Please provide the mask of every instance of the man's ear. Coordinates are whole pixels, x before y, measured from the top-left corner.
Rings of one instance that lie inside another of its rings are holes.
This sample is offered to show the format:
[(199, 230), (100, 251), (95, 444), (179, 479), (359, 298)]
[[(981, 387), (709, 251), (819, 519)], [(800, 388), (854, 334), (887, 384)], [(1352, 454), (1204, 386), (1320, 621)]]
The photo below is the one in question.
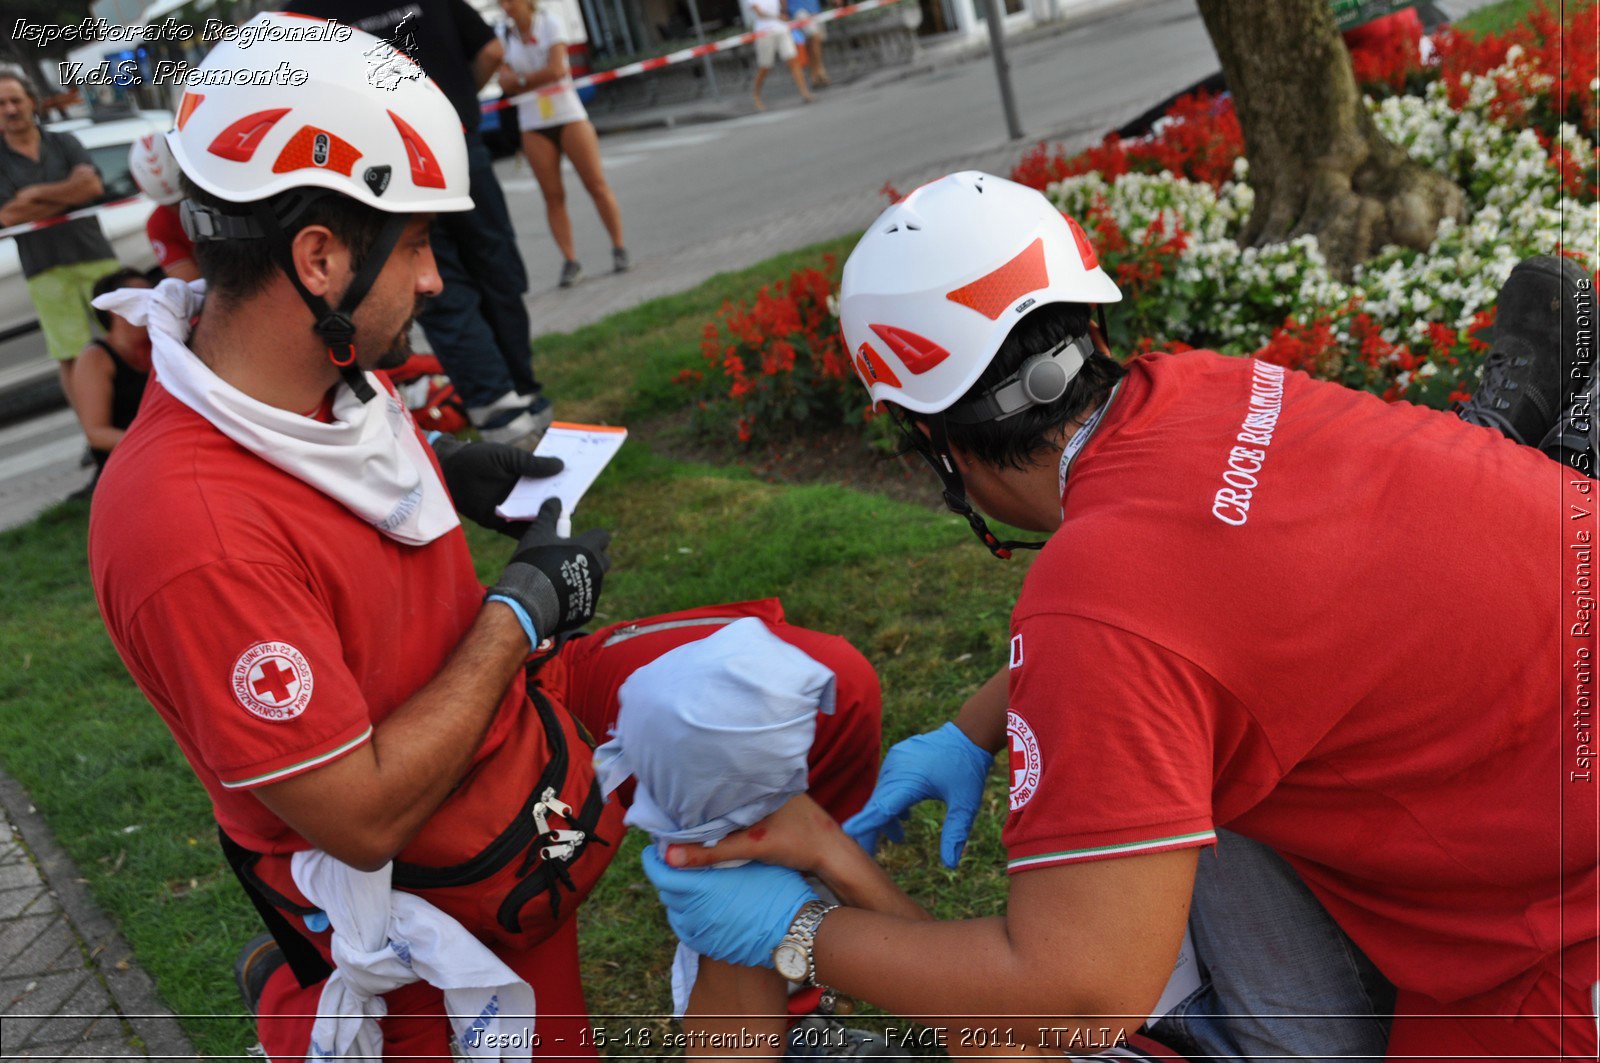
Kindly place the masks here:
[(311, 294), (327, 298), (339, 282), (339, 278), (348, 274), (349, 254), (343, 243), (337, 239), (327, 227), (313, 224), (301, 228), (291, 240), (291, 256), (301, 282)]

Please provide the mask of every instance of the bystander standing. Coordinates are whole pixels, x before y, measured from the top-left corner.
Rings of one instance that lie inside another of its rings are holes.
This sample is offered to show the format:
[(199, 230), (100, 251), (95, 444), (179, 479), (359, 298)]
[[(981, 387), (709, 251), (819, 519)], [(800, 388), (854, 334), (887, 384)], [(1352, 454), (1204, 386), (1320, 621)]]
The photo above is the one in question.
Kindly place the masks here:
[(499, 74), (499, 84), (507, 97), (559, 83), (560, 90), (520, 102), (517, 107), (523, 149), (540, 187), (552, 236), (563, 256), (559, 287), (570, 287), (583, 271), (576, 257), (561, 171), (563, 153), (571, 160), (612, 241), (613, 272), (625, 272), (631, 263), (623, 241), (620, 208), (602, 170), (597, 134), (572, 83), (568, 62), (565, 29), (556, 10), (534, 0), (500, 0), (506, 19), (496, 28), (507, 59)]
[[(0, 227), (54, 217), (91, 203), (103, 194), (102, 179), (81, 144), (69, 134), (43, 130), (37, 120), (39, 95), (22, 73), (0, 70)], [(17, 235), (16, 240), (22, 270), (45, 337), (49, 355), (58, 362), (62, 391), (73, 404), (72, 363), (93, 335), (89, 304), (93, 282), (119, 265), (96, 219), (91, 216)]]
[(808, 87), (800, 56), (784, 18), (782, 0), (749, 0), (748, 17), (753, 29), (762, 34), (755, 42), (757, 69), (752, 88), (752, 97), (756, 110), (766, 110), (761, 94), (764, 83), (776, 60), (781, 58), (788, 66), (802, 100), (809, 103), (813, 98)]

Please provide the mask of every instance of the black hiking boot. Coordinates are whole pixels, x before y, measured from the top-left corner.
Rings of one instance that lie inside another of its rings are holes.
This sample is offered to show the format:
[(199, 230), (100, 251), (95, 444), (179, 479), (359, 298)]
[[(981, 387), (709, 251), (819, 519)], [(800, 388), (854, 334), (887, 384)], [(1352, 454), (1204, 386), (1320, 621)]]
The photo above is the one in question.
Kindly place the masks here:
[(250, 940), (244, 947), (236, 959), (234, 967), (236, 982), (246, 1006), (251, 1015), (257, 1015), (261, 995), (270, 976), (287, 961), (270, 934), (262, 934)]
[(1591, 365), (1588, 384), (1573, 400), (1557, 423), (1540, 443), (1540, 450), (1549, 457), (1591, 478), (1596, 478), (1597, 459), (1600, 455), (1600, 434), (1597, 430), (1596, 406), (1600, 401), (1600, 378)]
[[(1518, 443), (1538, 447), (1572, 403), (1594, 357), (1595, 327), (1594, 290), (1589, 276), (1579, 264), (1563, 257), (1541, 256), (1524, 260), (1516, 265), (1499, 293), (1490, 351), (1484, 362), (1481, 382), (1475, 394), (1455, 411), (1463, 421), (1495, 429)], [(1568, 370), (1584, 365), (1584, 375), (1575, 379)]]

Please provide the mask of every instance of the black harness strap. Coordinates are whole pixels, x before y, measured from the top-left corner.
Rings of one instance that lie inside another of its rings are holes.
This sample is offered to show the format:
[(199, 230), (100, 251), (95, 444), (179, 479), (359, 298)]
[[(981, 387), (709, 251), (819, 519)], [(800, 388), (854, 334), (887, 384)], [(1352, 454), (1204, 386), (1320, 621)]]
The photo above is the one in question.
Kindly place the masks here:
[(261, 856), (236, 842), (219, 827), (218, 835), (223, 853), (248, 898), (256, 909), (302, 988), (307, 988), (327, 978), (332, 972), (332, 968), (308, 938), (291, 923), (284, 913), (307, 914), (316, 910), (296, 905), (266, 885), (253, 870)]
[(290, 242), (278, 218), (267, 201), (256, 201), (252, 210), (266, 237), (268, 246), (278, 265), (317, 319), (313, 328), (327, 347), (330, 360), (339, 370), (343, 380), (363, 404), (376, 395), (361, 368), (356, 364), (354, 312), (381, 272), (411, 217), (399, 214), (387, 217), (365, 260), (344, 294), (337, 309), (330, 309), (325, 300), (309, 291), (301, 281), (293, 260)]

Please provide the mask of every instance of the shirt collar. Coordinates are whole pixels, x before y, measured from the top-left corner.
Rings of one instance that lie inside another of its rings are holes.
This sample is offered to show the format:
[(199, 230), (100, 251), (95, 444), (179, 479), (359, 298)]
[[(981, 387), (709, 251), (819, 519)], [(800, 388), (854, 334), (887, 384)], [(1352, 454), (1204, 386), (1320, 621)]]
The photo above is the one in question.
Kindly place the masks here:
[(1064, 520), (1064, 497), (1067, 479), (1071, 465), (1102, 423), (1104, 416), (1120, 392), (1123, 382), (1119, 380), (1100, 407), (1086, 419), (1069, 440), (1062, 453), (1058, 468), (1058, 493), (1062, 498), (1062, 511)]

